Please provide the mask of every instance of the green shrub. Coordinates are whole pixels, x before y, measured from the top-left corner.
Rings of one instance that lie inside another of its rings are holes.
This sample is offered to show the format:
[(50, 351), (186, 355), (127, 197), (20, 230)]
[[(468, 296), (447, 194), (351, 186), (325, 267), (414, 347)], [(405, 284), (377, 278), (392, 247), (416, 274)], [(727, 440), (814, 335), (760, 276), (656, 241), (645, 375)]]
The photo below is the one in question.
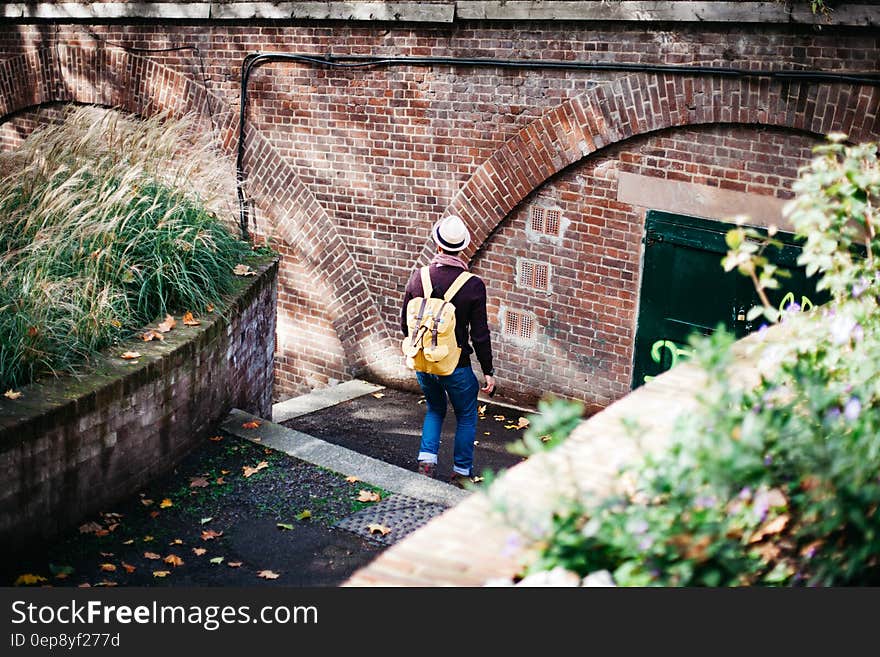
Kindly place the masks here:
[(71, 113), (62, 125), (47, 128), (30, 136), (19, 150), (0, 156), (0, 253), (0, 388), (19, 387), (46, 373), (74, 370), (102, 348), (125, 337), (163, 313), (190, 311), (198, 314), (232, 290), (235, 266), (250, 253), (250, 245), (235, 238), (217, 216), (224, 206), (214, 194), (220, 189), (218, 176), (225, 166), (195, 135), (191, 122), (160, 117), (139, 122), (86, 108)]
[[(876, 144), (845, 147), (837, 135), (822, 148), (795, 185), (796, 197), (786, 210), (805, 246), (800, 262), (821, 275), (819, 287), (831, 291), (832, 302), (808, 314), (784, 313), (786, 340), (768, 344), (759, 361), (760, 383), (751, 389), (740, 384), (730, 366), (733, 337), (721, 329), (709, 337), (692, 339), (696, 360), (709, 377), (699, 396), (700, 410), (678, 419), (670, 450), (647, 458), (631, 469), (635, 484), (628, 493), (591, 506), (584, 500), (567, 500), (552, 518), (552, 531), (538, 544), (538, 556), (529, 571), (563, 567), (581, 574), (602, 569), (610, 571), (618, 584), (646, 586), (823, 585), (880, 584), (880, 315), (880, 279), (878, 275), (880, 180)], [(773, 287), (773, 271), (762, 273), (761, 251), (768, 245), (753, 242), (758, 237), (741, 228), (731, 232), (726, 264), (752, 276), (758, 286)], [(863, 257), (853, 255), (856, 244), (864, 246)]]

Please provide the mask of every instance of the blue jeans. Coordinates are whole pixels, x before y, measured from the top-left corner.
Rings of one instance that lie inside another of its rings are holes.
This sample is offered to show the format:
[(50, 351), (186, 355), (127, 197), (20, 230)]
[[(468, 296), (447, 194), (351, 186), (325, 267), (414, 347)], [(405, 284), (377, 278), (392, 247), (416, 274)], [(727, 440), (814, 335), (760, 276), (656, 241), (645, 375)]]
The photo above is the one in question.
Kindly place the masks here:
[(436, 463), (439, 448), (442, 425), (447, 409), (447, 397), (452, 406), (457, 419), (454, 447), (454, 472), (466, 476), (472, 476), (474, 445), (478, 415), (477, 402), (479, 387), (478, 380), (470, 367), (459, 367), (446, 377), (417, 371), (417, 379), (426, 399), (426, 409), (418, 460)]

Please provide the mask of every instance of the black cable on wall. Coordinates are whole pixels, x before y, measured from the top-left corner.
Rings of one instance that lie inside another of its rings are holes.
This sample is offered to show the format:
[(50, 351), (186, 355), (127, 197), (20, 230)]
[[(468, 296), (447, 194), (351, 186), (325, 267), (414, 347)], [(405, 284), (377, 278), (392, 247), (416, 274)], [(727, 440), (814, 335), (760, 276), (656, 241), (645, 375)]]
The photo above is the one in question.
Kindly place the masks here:
[(326, 56), (304, 53), (273, 53), (250, 53), (242, 61), (239, 134), (236, 163), (237, 189), (240, 211), (240, 225), (243, 237), (249, 239), (248, 227), (249, 223), (248, 208), (243, 189), (244, 181), (243, 161), (246, 124), (246, 110), (249, 80), (253, 70), (264, 63), (277, 62), (298, 62), (316, 66), (354, 69), (358, 68), (404, 66), (434, 66), (441, 65), (521, 69), (635, 72), (721, 76), (743, 79), (750, 78), (783, 81), (843, 83), (880, 86), (880, 72), (834, 72), (818, 70), (755, 70), (726, 67), (683, 65), (642, 64), (548, 60), (526, 60), (454, 57), (382, 57), (366, 55)]

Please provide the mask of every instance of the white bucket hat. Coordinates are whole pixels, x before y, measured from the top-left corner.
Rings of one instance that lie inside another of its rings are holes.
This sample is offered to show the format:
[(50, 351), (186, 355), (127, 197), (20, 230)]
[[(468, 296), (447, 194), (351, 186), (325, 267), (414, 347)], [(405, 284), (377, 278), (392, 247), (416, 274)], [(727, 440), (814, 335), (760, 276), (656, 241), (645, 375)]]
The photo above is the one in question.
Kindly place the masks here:
[(464, 250), (468, 245), (470, 241), (470, 235), (464, 223), (461, 218), (455, 215), (449, 215), (433, 225), (432, 232), (432, 236), (435, 243), (446, 251), (455, 252)]

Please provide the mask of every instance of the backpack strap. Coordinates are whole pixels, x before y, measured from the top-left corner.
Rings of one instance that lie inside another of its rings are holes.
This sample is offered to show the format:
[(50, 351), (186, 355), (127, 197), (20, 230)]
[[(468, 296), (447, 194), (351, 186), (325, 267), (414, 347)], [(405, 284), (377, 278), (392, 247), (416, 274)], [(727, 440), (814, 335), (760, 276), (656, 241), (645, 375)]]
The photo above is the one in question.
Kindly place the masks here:
[(473, 274), (466, 272), (462, 272), (453, 282), (443, 296), (444, 301), (450, 302), (460, 289), (466, 284), (469, 279), (473, 277)]
[(433, 290), (433, 288), (430, 277), (430, 271), (429, 266), (425, 266), (421, 268), (421, 280), (423, 288), (423, 297), (427, 299), (431, 297)]

